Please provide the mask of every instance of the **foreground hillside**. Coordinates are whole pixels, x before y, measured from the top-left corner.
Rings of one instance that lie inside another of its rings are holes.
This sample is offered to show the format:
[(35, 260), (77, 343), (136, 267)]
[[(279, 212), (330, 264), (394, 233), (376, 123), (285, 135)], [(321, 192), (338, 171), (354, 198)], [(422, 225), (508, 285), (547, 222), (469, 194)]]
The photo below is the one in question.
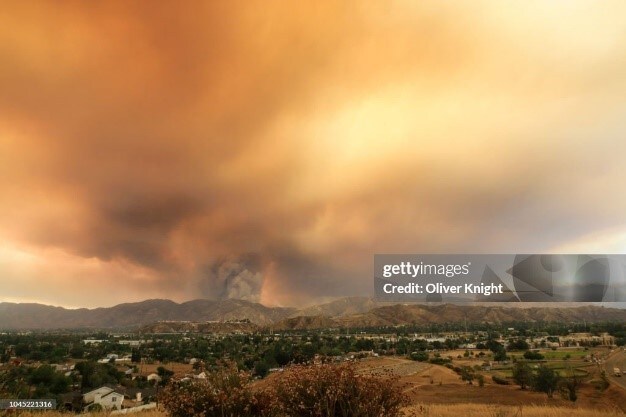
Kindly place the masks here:
[[(559, 408), (555, 407), (543, 406), (514, 407), (480, 404), (457, 404), (453, 405), (437, 404), (431, 404), (429, 405), (414, 405), (404, 409), (404, 415), (407, 417), (456, 417), (460, 416), (467, 417), (487, 417), (491, 416), (498, 417), (611, 417), (624, 416), (624, 413), (617, 411), (611, 411), (587, 409)], [(76, 415), (72, 413), (50, 412), (37, 412), (35, 413), (26, 412), (19, 414), (24, 417), (66, 417)], [(132, 414), (140, 417), (168, 417), (167, 413), (163, 411), (147, 411), (135, 414)], [(94, 417), (103, 417), (110, 415), (106, 413), (91, 413), (90, 415)]]

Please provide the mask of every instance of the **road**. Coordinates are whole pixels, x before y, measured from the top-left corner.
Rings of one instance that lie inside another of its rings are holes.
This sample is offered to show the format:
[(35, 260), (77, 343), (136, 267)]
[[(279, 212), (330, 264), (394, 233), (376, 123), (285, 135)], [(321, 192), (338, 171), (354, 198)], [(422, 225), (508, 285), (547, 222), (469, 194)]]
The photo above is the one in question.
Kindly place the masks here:
[(616, 367), (623, 371), (626, 371), (626, 352), (622, 348), (618, 348), (618, 349), (607, 357), (605, 364), (606, 375), (612, 383), (626, 389), (626, 375), (622, 375), (621, 377), (615, 377), (612, 370)]

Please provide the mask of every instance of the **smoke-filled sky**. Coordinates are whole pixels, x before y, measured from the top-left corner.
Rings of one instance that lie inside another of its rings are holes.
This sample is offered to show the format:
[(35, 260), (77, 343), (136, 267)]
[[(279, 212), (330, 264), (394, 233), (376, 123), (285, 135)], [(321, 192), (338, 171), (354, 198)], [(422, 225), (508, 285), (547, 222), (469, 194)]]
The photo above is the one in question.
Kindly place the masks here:
[(301, 305), (340, 296), (372, 294), (373, 253), (523, 253), (532, 252), (613, 253), (626, 251), (626, 5), (623, 1), (433, 2), (260, 2), (5, 2), (0, 10), (0, 301), (35, 302), (67, 306), (105, 306), (150, 298), (241, 298), (273, 305)]

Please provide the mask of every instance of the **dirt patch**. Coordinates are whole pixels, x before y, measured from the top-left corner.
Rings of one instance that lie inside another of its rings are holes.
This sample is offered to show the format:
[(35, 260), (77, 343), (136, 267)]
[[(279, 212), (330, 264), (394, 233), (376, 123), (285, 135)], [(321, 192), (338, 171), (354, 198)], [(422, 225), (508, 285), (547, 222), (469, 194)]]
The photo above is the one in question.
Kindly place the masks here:
[(171, 362), (166, 364), (145, 364), (137, 365), (139, 369), (140, 375), (145, 376), (153, 373), (157, 373), (157, 368), (161, 366), (169, 370), (173, 371), (175, 376), (180, 377), (193, 372), (193, 368), (192, 364), (178, 363)]
[(357, 363), (357, 368), (359, 372), (368, 375), (385, 375), (397, 377), (403, 377), (413, 375), (424, 371), (433, 365), (400, 358), (390, 358), (376, 358), (362, 361)]
[(451, 370), (445, 367), (436, 365), (431, 365), (426, 368), (414, 374), (401, 378), (401, 382), (410, 386), (441, 384), (461, 384), (462, 382), (457, 374)]
[(514, 406), (527, 405), (571, 406), (571, 403), (556, 397), (549, 400), (545, 394), (520, 390), (519, 387), (509, 387), (494, 385), (486, 385), (483, 387), (472, 385), (455, 383), (453, 384), (432, 384), (416, 386), (411, 390), (406, 392), (412, 403), (437, 404), (494, 404)]

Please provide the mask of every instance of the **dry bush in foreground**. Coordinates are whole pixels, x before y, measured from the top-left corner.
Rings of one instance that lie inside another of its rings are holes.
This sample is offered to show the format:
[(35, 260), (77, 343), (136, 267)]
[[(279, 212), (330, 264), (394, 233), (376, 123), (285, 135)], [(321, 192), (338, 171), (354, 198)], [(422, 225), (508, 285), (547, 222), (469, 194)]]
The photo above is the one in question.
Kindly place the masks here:
[[(427, 405), (418, 405), (407, 407), (398, 415), (408, 417), (526, 417), (624, 417), (624, 412), (614, 411), (568, 408), (560, 408), (544, 406), (528, 406), (521, 409), (517, 407), (477, 404), (456, 404), (452, 405), (438, 404), (431, 404)], [(26, 412), (17, 414), (21, 417), (67, 417), (76, 416), (76, 414), (50, 411), (48, 412)], [(139, 417), (168, 417), (169, 413), (152, 410), (129, 415)], [(108, 417), (108, 413), (92, 413), (89, 417)]]
[(389, 379), (376, 376), (369, 376), (357, 375), (353, 366), (345, 365), (338, 366), (328, 365), (320, 366), (300, 366), (291, 368), (277, 383), (275, 390), (281, 415), (292, 417), (300, 416), (305, 417), (392, 417), (399, 416), (401, 407), (406, 404), (406, 399), (393, 385)]
[[(19, 412), (2, 414), (4, 413), (0, 411), (0, 416), (11, 415), (22, 417), (98, 417), (112, 417), (107, 411), (81, 414), (77, 414), (73, 412), (65, 411), (32, 411), (34, 412), (27, 411)], [(168, 417), (167, 413), (163, 411), (153, 410), (148, 410), (130, 414), (126, 414), (127, 416), (144, 417)]]
[(161, 398), (162, 404), (172, 417), (184, 417), (201, 415), (207, 417), (249, 417), (253, 416), (270, 417), (394, 417), (399, 416), (401, 407), (405, 405), (405, 397), (393, 387), (390, 380), (374, 376), (362, 376), (357, 374), (353, 366), (347, 365), (322, 365), (318, 366), (295, 366), (278, 377), (271, 389), (262, 390), (254, 389), (250, 384), (249, 375), (239, 371), (232, 366), (210, 375), (206, 381), (179, 383), (172, 383), (163, 392)]
[(232, 365), (221, 370), (209, 373), (206, 380), (181, 382), (171, 382), (159, 396), (162, 404), (170, 416), (175, 417), (202, 416), (208, 417), (212, 416), (221, 417), (268, 417), (277, 416), (276, 399), (269, 391), (253, 391), (250, 386), (250, 377), (248, 373), (238, 371), (236, 366)]

